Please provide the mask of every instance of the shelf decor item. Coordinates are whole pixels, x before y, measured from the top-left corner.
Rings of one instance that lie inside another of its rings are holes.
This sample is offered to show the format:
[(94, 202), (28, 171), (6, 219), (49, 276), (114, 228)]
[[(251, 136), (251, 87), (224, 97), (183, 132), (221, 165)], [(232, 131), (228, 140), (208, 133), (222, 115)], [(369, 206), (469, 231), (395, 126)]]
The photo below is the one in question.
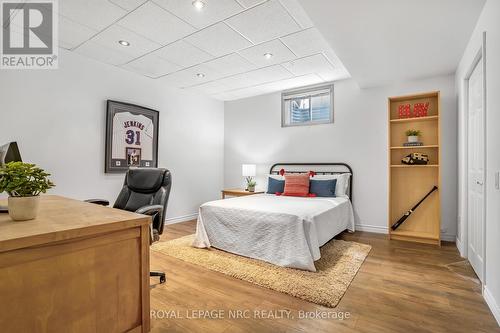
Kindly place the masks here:
[(15, 221), (22, 221), (36, 219), (39, 208), (40, 194), (55, 186), (48, 178), (49, 174), (42, 169), (33, 164), (18, 162), (11, 162), (0, 168), (0, 193), (5, 192), (9, 195), (8, 200), (8, 211), (11, 218)]
[(399, 105), (398, 110), (399, 117), (400, 119), (407, 118), (411, 117), (411, 109), (410, 104), (401, 104), (403, 105)]
[(401, 161), (403, 164), (412, 165), (427, 165), (429, 161), (429, 159), (428, 155), (422, 153), (414, 152), (415, 153), (411, 153), (404, 157)]
[(403, 224), (407, 219), (431, 194), (438, 189), (435, 185), (417, 204), (410, 209), (393, 225), (391, 227), (392, 230), (395, 230)]
[(428, 114), (429, 102), (425, 102), (427, 103), (415, 103), (413, 107), (413, 117), (426, 117)]
[(409, 129), (404, 133), (406, 134), (408, 143), (418, 143), (419, 137), (422, 133), (420, 130)]
[[(390, 239), (440, 245), (441, 204), (440, 190), (434, 190), (433, 194), (428, 196), (411, 214), (405, 215), (409, 208), (413, 207), (435, 186), (440, 188), (441, 184), (440, 162), (442, 153), (440, 129), (440, 95), (437, 91), (388, 98), (388, 158), (389, 186), (388, 195), (389, 207), (387, 224), (389, 231)], [(412, 108), (411, 118), (400, 119), (400, 106), (410, 104)], [(404, 214), (404, 223), (400, 223), (397, 228), (392, 228), (393, 224), (401, 219)]]
[(404, 148), (405, 147), (408, 147), (423, 146), (423, 143), (421, 142), (407, 142), (403, 143)]

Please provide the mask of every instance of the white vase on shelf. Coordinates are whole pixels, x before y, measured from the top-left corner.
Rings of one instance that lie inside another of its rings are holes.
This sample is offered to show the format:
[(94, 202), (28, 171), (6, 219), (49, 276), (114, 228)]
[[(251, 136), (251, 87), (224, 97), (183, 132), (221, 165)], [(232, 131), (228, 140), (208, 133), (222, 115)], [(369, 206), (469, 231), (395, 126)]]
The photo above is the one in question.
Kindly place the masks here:
[(407, 139), (408, 137), (408, 142), (410, 143), (414, 143), (418, 142), (419, 138), (419, 136), (408, 136)]

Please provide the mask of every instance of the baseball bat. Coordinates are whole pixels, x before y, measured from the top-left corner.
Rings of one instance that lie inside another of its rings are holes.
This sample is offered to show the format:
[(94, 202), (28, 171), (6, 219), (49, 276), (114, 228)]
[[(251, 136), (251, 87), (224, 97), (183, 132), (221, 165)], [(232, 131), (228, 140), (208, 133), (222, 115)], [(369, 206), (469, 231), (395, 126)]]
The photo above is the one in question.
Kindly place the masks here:
[(434, 186), (418, 203), (409, 210), (406, 212), (404, 214), (396, 223), (391, 226), (392, 230), (396, 230), (400, 225), (404, 223), (407, 219), (418, 207), (422, 202), (436, 190), (439, 188), (436, 186)]

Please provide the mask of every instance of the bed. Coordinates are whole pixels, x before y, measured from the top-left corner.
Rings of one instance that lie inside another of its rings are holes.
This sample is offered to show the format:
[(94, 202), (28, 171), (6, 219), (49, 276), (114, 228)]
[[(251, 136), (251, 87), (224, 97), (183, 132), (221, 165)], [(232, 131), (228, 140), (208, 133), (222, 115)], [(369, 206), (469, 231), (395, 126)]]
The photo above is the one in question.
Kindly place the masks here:
[(196, 236), (192, 246), (200, 248), (208, 248), (212, 247), (236, 254), (265, 261), (280, 266), (312, 271), (317, 271), (313, 262), (321, 258), (320, 247), (345, 230), (354, 231), (354, 219), (352, 205), (352, 169), (345, 163), (289, 164), (279, 163), (271, 166), (270, 175), (277, 174), (281, 168), (285, 168), (289, 174), (314, 171), (319, 175), (350, 174), (347, 195), (334, 197), (299, 197), (279, 196), (272, 194), (261, 194), (207, 202), (200, 207), (197, 223)]

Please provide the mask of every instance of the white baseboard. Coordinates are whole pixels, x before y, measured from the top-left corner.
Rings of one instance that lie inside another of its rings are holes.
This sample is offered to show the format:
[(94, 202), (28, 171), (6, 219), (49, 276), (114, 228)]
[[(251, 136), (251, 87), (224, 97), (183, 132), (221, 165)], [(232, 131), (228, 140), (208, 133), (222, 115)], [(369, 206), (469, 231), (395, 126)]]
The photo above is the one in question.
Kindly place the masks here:
[(499, 305), (487, 287), (488, 286), (484, 286), (483, 295), (484, 298), (492, 313), (496, 320), (500, 327), (500, 307)]
[(192, 213), (194, 214), (190, 214), (176, 217), (168, 218), (165, 220), (165, 224), (170, 225), (168, 224), (172, 224), (179, 223), (189, 221), (197, 218), (198, 214), (199, 213)]
[(441, 233), (440, 237), (442, 241), (455, 242), (456, 242), (456, 235), (445, 234)]
[(357, 231), (361, 231), (368, 232), (384, 234), (388, 234), (388, 227), (379, 226), (360, 224), (356, 224), (355, 226), (355, 230)]
[(459, 253), (462, 258), (466, 258), (465, 254), (464, 256), (465, 251), (464, 250), (462, 241), (457, 237), (456, 236), (456, 241), (455, 239), (457, 250), (458, 248)]
[[(388, 234), (389, 231), (387, 227), (371, 225), (361, 224), (356, 224), (355, 227), (356, 231), (372, 232), (373, 233)], [(441, 240), (446, 241), (455, 242), (456, 240), (456, 235), (441, 234)]]

